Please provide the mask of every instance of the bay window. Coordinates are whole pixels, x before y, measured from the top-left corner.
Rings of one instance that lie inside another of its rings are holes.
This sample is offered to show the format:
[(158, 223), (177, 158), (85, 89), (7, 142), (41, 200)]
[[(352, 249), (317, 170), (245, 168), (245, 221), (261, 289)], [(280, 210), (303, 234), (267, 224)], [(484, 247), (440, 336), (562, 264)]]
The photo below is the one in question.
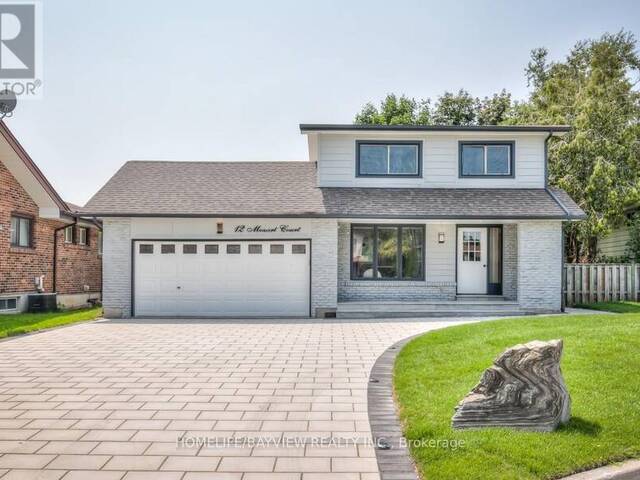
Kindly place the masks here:
[(424, 280), (424, 265), (425, 261), (424, 252), (424, 226), (416, 225), (353, 225), (351, 235), (351, 278), (355, 280)]

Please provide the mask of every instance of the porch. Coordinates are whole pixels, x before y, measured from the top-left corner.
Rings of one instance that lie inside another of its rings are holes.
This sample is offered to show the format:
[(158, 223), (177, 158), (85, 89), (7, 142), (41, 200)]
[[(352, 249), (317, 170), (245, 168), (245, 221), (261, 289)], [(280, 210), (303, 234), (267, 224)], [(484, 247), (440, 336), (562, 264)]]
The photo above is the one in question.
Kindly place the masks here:
[(364, 223), (355, 220), (338, 222), (338, 298), (336, 316), (342, 318), (434, 316), (479, 315), (507, 315), (554, 312), (560, 311), (561, 257), (561, 222), (514, 220), (459, 221), (449, 220), (413, 221), (402, 224), (388, 222)]

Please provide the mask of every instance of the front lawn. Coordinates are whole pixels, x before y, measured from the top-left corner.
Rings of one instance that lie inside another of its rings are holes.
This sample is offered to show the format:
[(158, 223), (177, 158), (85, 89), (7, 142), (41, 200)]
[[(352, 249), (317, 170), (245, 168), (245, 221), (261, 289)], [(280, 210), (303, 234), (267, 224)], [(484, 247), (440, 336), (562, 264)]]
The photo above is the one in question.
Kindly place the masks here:
[(32, 313), (0, 315), (0, 338), (10, 336), (22, 334), (35, 331), (78, 322), (92, 320), (100, 316), (102, 312), (101, 306), (96, 308), (68, 311), (45, 313)]
[[(436, 440), (410, 449), (423, 478), (430, 480), (495, 479), (534, 479), (555, 478), (623, 459), (640, 457), (640, 409), (637, 404), (640, 393), (640, 314), (537, 317), (507, 319), (453, 327), (428, 333), (408, 343), (396, 358), (394, 381), (406, 438), (411, 441)], [(456, 404), (475, 386), (484, 370), (508, 347), (533, 340), (548, 340), (561, 337), (564, 341), (564, 352), (561, 366), (572, 400), (572, 418), (569, 424), (552, 433), (536, 433), (503, 429), (453, 430), (450, 423)], [(448, 448), (443, 440), (458, 440), (458, 449)]]
[(596, 310), (613, 312), (618, 313), (640, 313), (640, 302), (624, 301), (622, 302), (601, 302), (589, 304), (584, 304), (576, 305), (577, 308), (593, 309)]

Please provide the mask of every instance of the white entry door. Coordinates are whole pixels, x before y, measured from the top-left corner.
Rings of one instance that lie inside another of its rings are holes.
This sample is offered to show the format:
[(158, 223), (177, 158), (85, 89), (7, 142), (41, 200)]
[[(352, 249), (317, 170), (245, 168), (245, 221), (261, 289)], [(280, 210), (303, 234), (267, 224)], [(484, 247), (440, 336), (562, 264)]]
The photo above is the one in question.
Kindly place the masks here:
[(255, 316), (309, 316), (310, 286), (310, 245), (308, 241), (256, 241), (136, 241), (134, 247), (134, 307), (136, 316), (228, 316), (232, 317)]
[(457, 263), (457, 292), (460, 294), (487, 294), (487, 229), (484, 227), (460, 227), (458, 230), (458, 245), (457, 250), (458, 254)]

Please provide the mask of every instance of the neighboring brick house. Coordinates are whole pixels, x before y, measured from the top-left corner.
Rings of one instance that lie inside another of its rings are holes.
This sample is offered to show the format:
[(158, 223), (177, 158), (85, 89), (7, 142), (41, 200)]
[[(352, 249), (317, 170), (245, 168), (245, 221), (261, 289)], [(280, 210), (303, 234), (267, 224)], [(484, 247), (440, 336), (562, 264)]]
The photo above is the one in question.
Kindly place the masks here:
[(0, 121), (0, 313), (10, 313), (26, 310), (28, 294), (56, 292), (59, 306), (69, 308), (83, 305), (100, 298), (102, 268), (100, 223), (78, 217), (79, 208), (62, 200), (4, 123)]

